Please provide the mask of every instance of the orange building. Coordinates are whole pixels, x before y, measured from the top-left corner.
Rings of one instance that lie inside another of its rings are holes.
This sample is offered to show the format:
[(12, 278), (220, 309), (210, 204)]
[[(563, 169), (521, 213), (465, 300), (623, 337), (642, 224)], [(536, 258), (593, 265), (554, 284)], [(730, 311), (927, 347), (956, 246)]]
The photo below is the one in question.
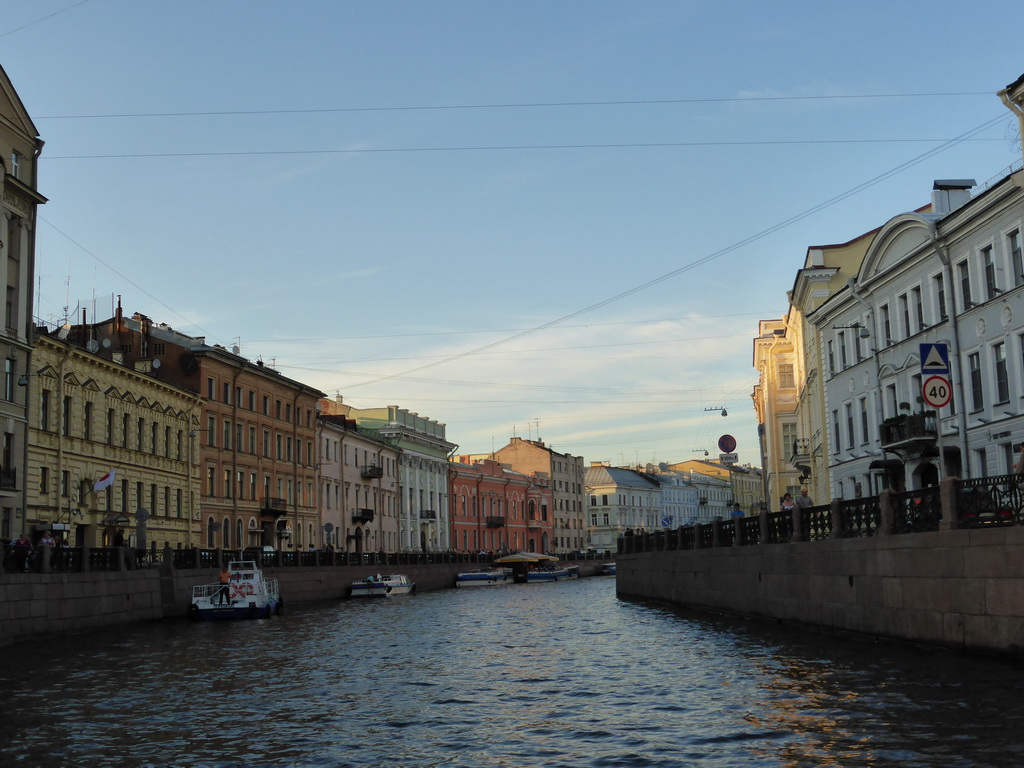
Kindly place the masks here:
[(520, 551), (538, 551), (550, 530), (551, 486), (546, 476), (526, 475), (507, 469), (492, 459), (474, 460), (467, 456), (460, 456), (458, 461), (449, 464), (450, 529), (452, 533), (451, 549), (461, 552), (483, 551), (501, 553)]

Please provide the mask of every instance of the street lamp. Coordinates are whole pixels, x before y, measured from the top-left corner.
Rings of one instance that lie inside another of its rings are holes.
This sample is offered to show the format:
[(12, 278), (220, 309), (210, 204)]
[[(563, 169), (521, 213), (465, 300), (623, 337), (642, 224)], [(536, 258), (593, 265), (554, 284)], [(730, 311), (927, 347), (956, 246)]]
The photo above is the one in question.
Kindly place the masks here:
[(725, 407), (708, 407), (704, 408), (704, 412), (713, 411), (721, 411), (721, 416), (725, 417), (728, 415), (727, 411)]

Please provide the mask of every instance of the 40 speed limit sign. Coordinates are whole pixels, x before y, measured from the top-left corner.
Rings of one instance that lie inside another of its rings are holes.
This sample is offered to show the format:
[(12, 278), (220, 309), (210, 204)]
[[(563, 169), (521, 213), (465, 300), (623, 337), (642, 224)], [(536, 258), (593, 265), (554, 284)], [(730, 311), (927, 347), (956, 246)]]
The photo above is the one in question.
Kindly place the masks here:
[(940, 408), (948, 405), (952, 397), (952, 390), (950, 382), (946, 376), (934, 375), (929, 377), (924, 381), (922, 389), (923, 398), (926, 404), (934, 408)]

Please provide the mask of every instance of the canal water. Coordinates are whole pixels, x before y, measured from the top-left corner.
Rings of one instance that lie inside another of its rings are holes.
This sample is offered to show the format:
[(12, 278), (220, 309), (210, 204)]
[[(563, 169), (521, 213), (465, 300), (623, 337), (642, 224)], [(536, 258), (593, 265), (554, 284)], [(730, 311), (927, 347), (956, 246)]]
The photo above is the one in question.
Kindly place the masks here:
[(1016, 662), (806, 634), (768, 624), (677, 613), (657, 607), (617, 600), (610, 576), (572, 582), (442, 591), (376, 601), (350, 601), (296, 608), (268, 621), (226, 624), (159, 623), (4, 648), (0, 685), (0, 766), (53, 768), (322, 766), (326, 768), (516, 767), (786, 766), (986, 768), (1024, 765), (1024, 670)]

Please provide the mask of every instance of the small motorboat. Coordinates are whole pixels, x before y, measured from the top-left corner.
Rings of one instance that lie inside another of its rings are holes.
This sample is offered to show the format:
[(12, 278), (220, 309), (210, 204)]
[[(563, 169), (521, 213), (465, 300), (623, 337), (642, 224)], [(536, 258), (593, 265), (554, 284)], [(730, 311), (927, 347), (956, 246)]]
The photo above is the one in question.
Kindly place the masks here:
[(378, 574), (362, 580), (354, 581), (351, 586), (351, 597), (388, 597), (412, 593), (416, 586), (405, 574), (396, 574), (384, 575)]
[(598, 575), (614, 575), (617, 573), (616, 569), (616, 565), (615, 561), (610, 563), (604, 563), (599, 566), (598, 571)]
[(483, 568), (457, 573), (455, 587), (491, 586), (510, 583), (512, 579), (512, 568)]
[(217, 583), (194, 586), (188, 615), (194, 620), (212, 620), (262, 618), (281, 613), (283, 606), (277, 579), (267, 579), (255, 561), (251, 560), (230, 561), (227, 566), (228, 584)]

